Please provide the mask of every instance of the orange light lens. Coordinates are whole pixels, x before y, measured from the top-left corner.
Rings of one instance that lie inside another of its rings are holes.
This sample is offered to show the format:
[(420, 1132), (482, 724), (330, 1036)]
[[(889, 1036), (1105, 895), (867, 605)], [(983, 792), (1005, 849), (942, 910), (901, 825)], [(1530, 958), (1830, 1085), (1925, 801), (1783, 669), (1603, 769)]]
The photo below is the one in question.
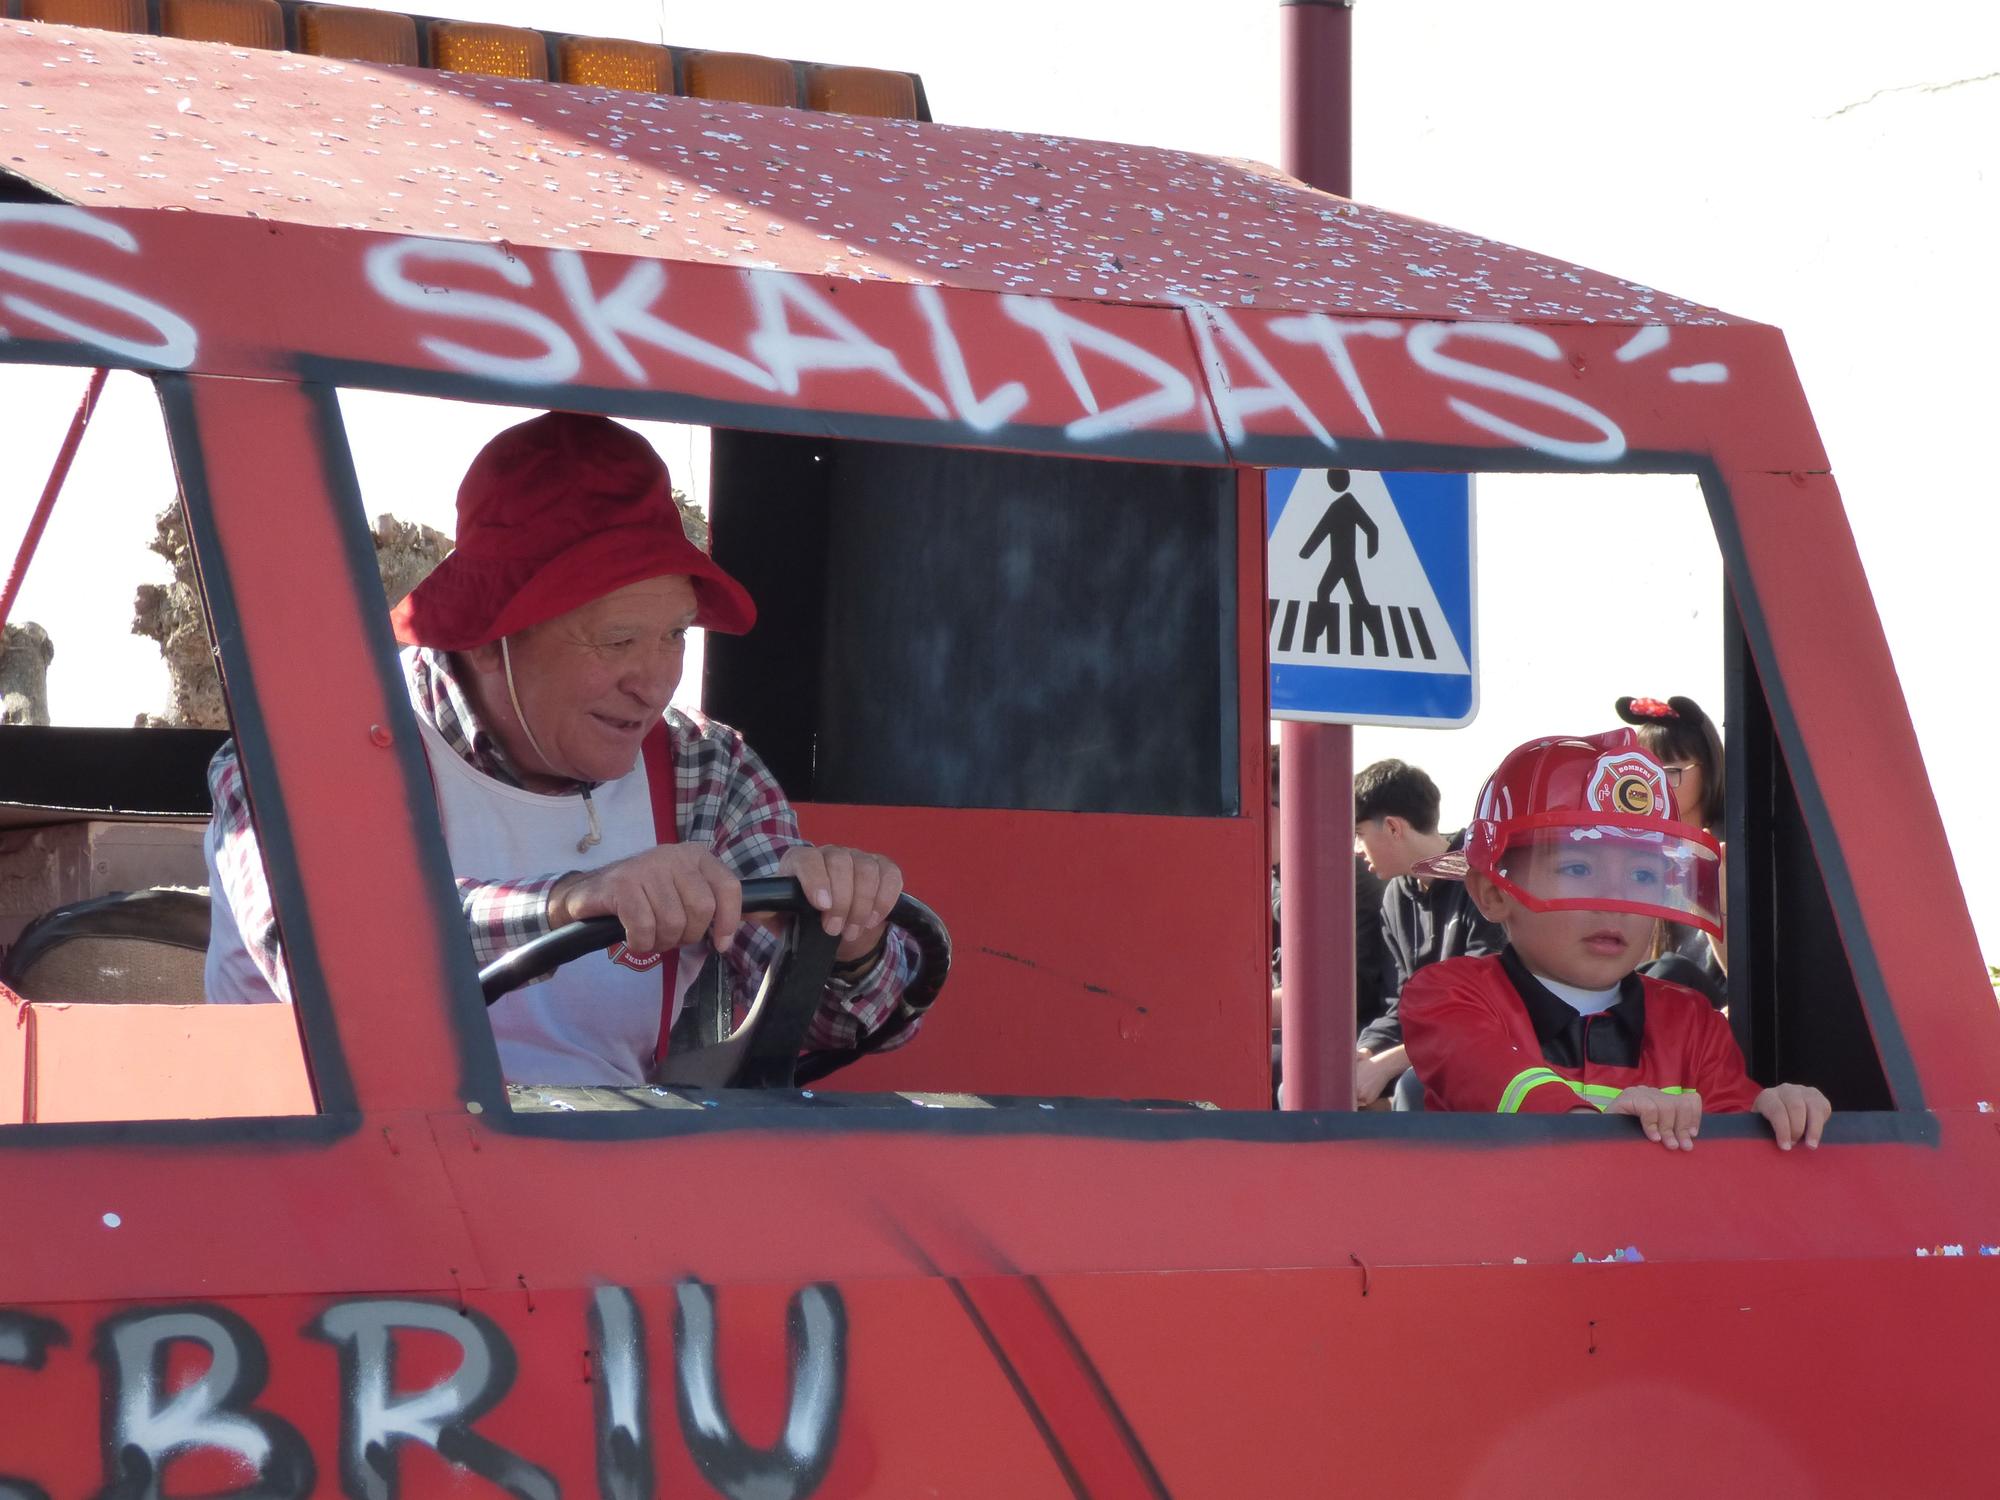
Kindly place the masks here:
[(297, 10), (301, 50), (312, 55), (388, 65), (417, 66), (419, 61), (415, 22), (406, 15), (341, 6), (305, 5)]
[(807, 69), (808, 104), (811, 109), (884, 118), (918, 119), (918, 108), (914, 81), (908, 74), (862, 67), (814, 66)]
[(541, 80), (549, 78), (546, 44), (540, 32), (528, 29), (486, 24), (433, 21), (430, 33), (433, 66), (444, 70), (491, 76)]
[(161, 34), (170, 37), (224, 43), (237, 46), (281, 50), (285, 42), (283, 12), (276, 0), (161, 0)]
[(760, 55), (720, 52), (702, 52), (689, 55), (684, 64), (685, 93), (695, 97), (772, 106), (792, 106), (798, 103), (797, 81), (791, 63)]
[(149, 28), (145, 0), (22, 0), (22, 19), (35, 21), (127, 32), (145, 33)]
[(665, 47), (634, 41), (610, 38), (565, 37), (558, 45), (558, 77), (563, 83), (645, 92), (673, 92), (673, 62), (671, 52)]

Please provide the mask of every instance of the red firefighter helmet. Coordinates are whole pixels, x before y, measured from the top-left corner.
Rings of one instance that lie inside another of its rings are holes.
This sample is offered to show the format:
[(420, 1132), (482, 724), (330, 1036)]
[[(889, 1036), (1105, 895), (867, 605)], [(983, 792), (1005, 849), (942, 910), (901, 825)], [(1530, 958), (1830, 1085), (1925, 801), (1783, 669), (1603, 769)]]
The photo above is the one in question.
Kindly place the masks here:
[(1679, 821), (1665, 770), (1641, 747), (1631, 729), (1620, 729), (1592, 736), (1540, 739), (1521, 746), (1507, 756), (1485, 784), (1461, 848), (1416, 865), (1419, 875), (1460, 880), (1471, 870), (1487, 876), (1531, 910), (1630, 910), (1720, 933), (1720, 846), (1703, 830)]

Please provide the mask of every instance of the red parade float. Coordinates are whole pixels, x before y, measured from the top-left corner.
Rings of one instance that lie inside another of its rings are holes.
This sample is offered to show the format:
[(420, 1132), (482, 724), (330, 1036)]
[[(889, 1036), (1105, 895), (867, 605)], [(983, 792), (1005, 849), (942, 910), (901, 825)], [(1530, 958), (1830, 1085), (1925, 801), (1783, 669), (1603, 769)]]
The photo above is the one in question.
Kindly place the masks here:
[[(0, 358), (147, 374), (157, 387), (294, 979), (295, 1008), (123, 1003), (23, 992), (0, 1018), (0, 1495), (838, 1496), (1662, 1493), (1977, 1494), (2000, 1308), (2000, 1024), (1836, 486), (1780, 332), (1580, 267), (1316, 191), (1271, 170), (1177, 152), (609, 86), (441, 73), (450, 26), (412, 24), (405, 65), (0, 20)], [(1756, 1119), (1713, 1118), (1692, 1158), (1639, 1149), (1627, 1120), (1270, 1110), (1264, 468), (1330, 467), (1696, 475), (1729, 581), (1732, 1021), (1754, 1074), (1817, 1083), (1840, 1109), (1819, 1152), (1778, 1153)], [(368, 547), (340, 388), (688, 422), (712, 428), (714, 549), (766, 607), (762, 632), (710, 647), (704, 699), (772, 762), (813, 838), (893, 851), (956, 952), (944, 997), (918, 1040), (810, 1090), (557, 1090), (503, 1085)], [(211, 736), (0, 729), (0, 826), (200, 820)], [(1035, 599), (1111, 594), (1154, 659), (1061, 718), (997, 725), (977, 710), (1048, 664), (1087, 658), (1086, 607), (1007, 610), (998, 551), (1011, 524), (1075, 515)], [(898, 76), (775, 64), (801, 104), (833, 74), (898, 93)], [(330, 8), (270, 5), (294, 48)], [(702, 55), (657, 48), (661, 82), (684, 86)], [(1165, 598), (1116, 570), (1138, 560), (1180, 584)], [(863, 682), (840, 643), (867, 646), (885, 681)], [(925, 677), (908, 640), (967, 666)]]

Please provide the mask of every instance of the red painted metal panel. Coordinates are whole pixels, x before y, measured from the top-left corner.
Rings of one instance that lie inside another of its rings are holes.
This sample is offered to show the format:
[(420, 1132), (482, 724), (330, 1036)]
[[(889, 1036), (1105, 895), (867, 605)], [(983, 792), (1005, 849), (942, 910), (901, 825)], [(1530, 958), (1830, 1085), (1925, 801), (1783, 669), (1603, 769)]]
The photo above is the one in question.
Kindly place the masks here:
[(1959, 1109), (2000, 1095), (2000, 1032), (1994, 1025), (1994, 1000), (1913, 728), (1896, 687), (1895, 670), (1835, 484), (1830, 474), (1778, 475), (1729, 471), (1724, 474), (1751, 579), (1747, 587), (1769, 635), (1789, 712), (1808, 763), (1791, 762), (1794, 776), (1817, 784), (1852, 883), (1857, 911), (1837, 910), (1853, 961), (1857, 938), (1871, 947), (1930, 1103)]
[(816, 805), (799, 809), (808, 838), (889, 850), (903, 867), (909, 887), (945, 916), (954, 937), (954, 965), (947, 993), (912, 1047), (859, 1063), (828, 1082), (841, 1088), (951, 1089), (995, 1093), (1204, 1100), (1229, 1108), (1268, 1108), (1268, 906), (1263, 896), (1264, 840), (1261, 821), (938, 809), (851, 808)]
[(1651, 1262), (1908, 1260), (1919, 1247), (2000, 1245), (2000, 1132), (1975, 1111), (1940, 1116), (1940, 1143), (1837, 1144), (1783, 1153), (1762, 1133), (1727, 1139), (1712, 1126), (1692, 1153), (1669, 1153), (1630, 1133), (1588, 1140), (1587, 1119), (1562, 1138), (1503, 1128), (1455, 1143), (1388, 1121), (1348, 1139), (1237, 1141), (1194, 1137), (1227, 1122), (1029, 1106), (1015, 1119), (975, 1109), (979, 1137), (937, 1109), (881, 1105), (863, 1114), (774, 1110), (718, 1135), (677, 1127), (674, 1112), (646, 1116), (658, 1138), (595, 1139), (493, 1134), (488, 1124), (454, 1115), (436, 1120), (438, 1147), (491, 1285), (563, 1286), (580, 1278), (636, 1284), (681, 1272), (719, 1281), (851, 1280), (911, 1275), (1206, 1270), (1240, 1268), (1381, 1266), (1559, 1264), (1636, 1244)]
[[(598, 1493), (616, 1421), (642, 1428), (647, 1444), (625, 1454), (668, 1495), (708, 1493), (733, 1459), (737, 1475), (780, 1446), (790, 1417), (813, 1409), (809, 1373), (837, 1403), (838, 1419), (817, 1431), (808, 1416), (792, 1439), (822, 1478), (813, 1494), (997, 1496), (1407, 1493), (1499, 1497), (1568, 1493), (1983, 1494), (1990, 1474), (1979, 1433), (1990, 1393), (1975, 1372), (2000, 1331), (1999, 1266), (1908, 1262), (1730, 1268), (1654, 1266), (1427, 1268), (1374, 1272), (1365, 1299), (1354, 1271), (992, 1281), (609, 1289), (644, 1338), (643, 1350), (614, 1349), (593, 1331), (590, 1296), (520, 1287), (442, 1304), (447, 1334), (414, 1330), (411, 1305), (287, 1297), (251, 1306), (226, 1343), (249, 1376), (239, 1406), (311, 1456), (322, 1494), (340, 1490), (342, 1420), (381, 1419), (365, 1392), (412, 1399), (455, 1372), (459, 1338), (504, 1356), (468, 1431), (549, 1477), (548, 1493)], [(41, 1369), (0, 1367), (0, 1392), (14, 1413), (105, 1412), (115, 1434), (123, 1367), (99, 1331), (149, 1310), (99, 1304), (63, 1310)], [(7, 1468), (54, 1494), (90, 1494), (106, 1478), (96, 1421), (10, 1423)], [(458, 1489), (433, 1452), (403, 1437), (380, 1451), (407, 1494)], [(1059, 1351), (1094, 1389), (1088, 1401), (1043, 1409)], [(245, 1482), (214, 1450), (174, 1462), (183, 1483)], [(692, 1395), (723, 1437), (696, 1460)], [(795, 1343), (786, 1324), (807, 1301), (833, 1313)], [(1020, 1319), (981, 1317), (998, 1297), (1023, 1303)], [(604, 1399), (606, 1381), (616, 1381), (624, 1410)], [(355, 1328), (383, 1330), (375, 1348)], [(471, 1463), (496, 1459), (465, 1444)]]
[(483, 1284), (486, 1279), (461, 1223), (423, 1119), (378, 1114), (358, 1134), (320, 1142), (274, 1138), (268, 1125), (212, 1125), (207, 1142), (168, 1139), (157, 1127), (94, 1140), (78, 1140), (77, 1127), (25, 1126), (0, 1145), (0, 1203), (35, 1205), (33, 1211), (0, 1214), (0, 1256), (8, 1305), (49, 1306), (106, 1298), (260, 1298), (300, 1291), (436, 1291)]
[[(448, 389), (540, 404), (628, 403), (685, 419), (987, 447), (1277, 464), (1325, 462), (1361, 444), (1446, 445), (1506, 462), (1590, 467), (1696, 451), (1767, 470), (1822, 469), (1826, 463), (1778, 334), (1755, 326), (1343, 317), (1198, 306), (1132, 306), (1075, 291), (1070, 297), (798, 274), (714, 262), (676, 265), (575, 252), (264, 224), (223, 217), (0, 205), (0, 283), (18, 294), (8, 331), (78, 361), (287, 378), (307, 369), (339, 381), (413, 389)], [(219, 262), (236, 268), (228, 279), (205, 274)]]
[[(383, 729), (408, 715), (406, 703), (392, 711), (381, 664), (371, 659), (364, 642), (386, 637), (383, 620), (362, 614), (380, 603), (358, 592), (343, 532), (363, 519), (339, 514), (314, 406), (302, 388), (288, 384), (197, 379), (192, 390), (199, 454), (185, 452), (189, 433), (174, 431), (176, 464), (186, 485), (197, 455), (230, 589), (240, 631), (256, 686), (257, 729), (269, 736), (327, 988), (340, 998), (333, 1018), (360, 1103), (371, 1110), (447, 1104), (458, 1097), (457, 1048), (439, 999), (451, 988), (435, 913), (439, 894), (425, 884), (415, 828), (404, 809), (431, 795), (428, 783), (412, 786)], [(254, 810), (274, 791), (252, 775), (246, 782)], [(241, 730), (245, 704), (232, 705)]]
[[(1978, 1376), (2000, 1331), (2000, 1264), (1908, 1262), (1709, 1266), (1623, 1265), (1372, 1270), (1364, 1298), (1360, 1273), (1054, 1279), (1048, 1288), (1176, 1495), (1241, 1495), (1246, 1463), (1255, 1465), (1256, 1493), (1514, 1497), (1762, 1492), (1792, 1495), (1975, 1495), (1991, 1487), (1990, 1455), (1968, 1434), (1982, 1430), (1989, 1385)], [(1945, 1305), (1963, 1309), (1964, 1318), (1939, 1319)]]

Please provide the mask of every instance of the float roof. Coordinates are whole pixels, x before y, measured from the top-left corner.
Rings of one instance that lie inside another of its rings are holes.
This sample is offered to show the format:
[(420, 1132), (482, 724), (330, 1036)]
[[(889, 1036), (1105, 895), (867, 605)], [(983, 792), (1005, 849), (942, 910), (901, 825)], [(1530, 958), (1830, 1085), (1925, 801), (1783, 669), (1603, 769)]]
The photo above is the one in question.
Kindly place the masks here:
[(87, 207), (161, 210), (813, 274), (1116, 303), (1221, 306), (1356, 317), (1677, 324), (1737, 322), (1709, 308), (1553, 258), (1319, 192), (1258, 164), (1148, 147), (373, 65), (136, 35), (4, 21), (0, 33), (0, 169), (64, 201)]

